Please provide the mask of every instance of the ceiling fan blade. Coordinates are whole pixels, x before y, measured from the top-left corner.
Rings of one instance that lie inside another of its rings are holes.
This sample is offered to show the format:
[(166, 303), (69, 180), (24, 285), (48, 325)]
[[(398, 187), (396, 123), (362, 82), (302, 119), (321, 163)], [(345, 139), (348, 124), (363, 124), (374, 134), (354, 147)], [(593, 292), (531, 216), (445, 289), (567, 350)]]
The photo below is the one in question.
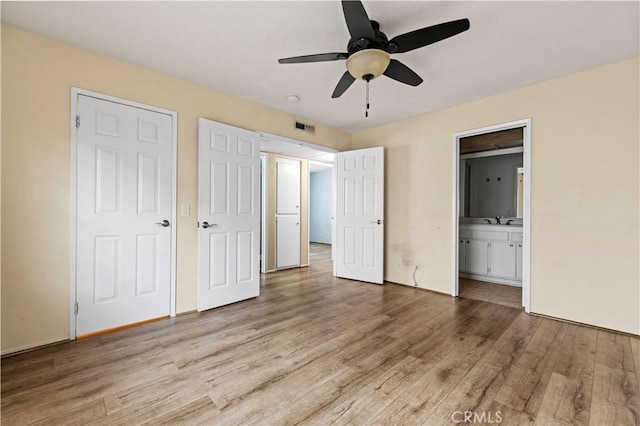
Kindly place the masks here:
[(392, 59), (389, 65), (385, 71), (384, 75), (400, 82), (413, 86), (417, 86), (424, 82), (422, 78), (408, 67), (397, 60)]
[(362, 38), (366, 38), (370, 40), (375, 40), (375, 34), (371, 23), (361, 1), (343, 0), (342, 3), (343, 10), (347, 26), (351, 37), (357, 39)]
[(277, 61), (281, 64), (298, 63), (320, 62), (327, 61), (343, 60), (348, 58), (348, 53), (324, 53), (322, 54), (316, 54), (285, 58), (280, 59)]
[(341, 96), (352, 84), (356, 80), (347, 70), (341, 78), (333, 92), (332, 98), (337, 98)]
[(389, 44), (394, 43), (399, 47), (394, 53), (402, 53), (406, 52), (435, 43), (463, 32), (470, 28), (470, 23), (468, 19), (460, 19), (420, 29), (397, 36), (390, 40)]

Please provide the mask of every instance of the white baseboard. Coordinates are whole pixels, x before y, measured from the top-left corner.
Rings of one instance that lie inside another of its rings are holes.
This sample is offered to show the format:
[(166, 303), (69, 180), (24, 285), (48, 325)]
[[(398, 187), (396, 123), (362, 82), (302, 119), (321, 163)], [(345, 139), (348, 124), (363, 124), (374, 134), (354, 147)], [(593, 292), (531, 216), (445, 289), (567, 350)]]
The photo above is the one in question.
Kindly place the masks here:
[(517, 280), (513, 280), (505, 279), (483, 275), (477, 275), (459, 272), (459, 277), (464, 278), (487, 282), (506, 285), (517, 287), (522, 287), (522, 282)]

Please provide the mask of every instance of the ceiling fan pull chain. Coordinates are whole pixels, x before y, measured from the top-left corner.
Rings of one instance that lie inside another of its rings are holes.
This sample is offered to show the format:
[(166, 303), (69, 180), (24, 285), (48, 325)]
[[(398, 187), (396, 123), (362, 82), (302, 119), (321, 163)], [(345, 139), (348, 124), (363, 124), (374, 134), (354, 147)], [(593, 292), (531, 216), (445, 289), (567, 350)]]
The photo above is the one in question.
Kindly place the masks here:
[(369, 96), (369, 80), (367, 80), (366, 83), (366, 103), (365, 118), (368, 118), (368, 110), (370, 109)]

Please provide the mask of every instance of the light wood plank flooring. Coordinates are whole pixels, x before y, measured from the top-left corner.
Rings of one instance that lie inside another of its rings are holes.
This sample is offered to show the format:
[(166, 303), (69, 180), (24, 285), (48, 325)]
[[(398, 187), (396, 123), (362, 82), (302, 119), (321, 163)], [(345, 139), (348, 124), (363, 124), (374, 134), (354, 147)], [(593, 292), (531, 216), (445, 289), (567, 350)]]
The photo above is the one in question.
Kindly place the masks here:
[(332, 267), (331, 252), (332, 247), (330, 244), (316, 243), (309, 243), (309, 264), (315, 266), (321, 266), (328, 267), (330, 272)]
[(513, 286), (492, 283), (463, 278), (459, 278), (459, 297), (489, 302), (520, 309), (522, 308), (522, 288)]
[(392, 283), (382, 286), (331, 278), (329, 261), (312, 263), (310, 268), (294, 269), (268, 275), (262, 284), (261, 297), (199, 314), (191, 314), (2, 359), (2, 425), (51, 424), (223, 424), (291, 425), (296, 424), (454, 424), (468, 410), (486, 421), (501, 419), (503, 425), (540, 424), (639, 425), (640, 342), (636, 338), (524, 314), (522, 310), (476, 300), (450, 297)]

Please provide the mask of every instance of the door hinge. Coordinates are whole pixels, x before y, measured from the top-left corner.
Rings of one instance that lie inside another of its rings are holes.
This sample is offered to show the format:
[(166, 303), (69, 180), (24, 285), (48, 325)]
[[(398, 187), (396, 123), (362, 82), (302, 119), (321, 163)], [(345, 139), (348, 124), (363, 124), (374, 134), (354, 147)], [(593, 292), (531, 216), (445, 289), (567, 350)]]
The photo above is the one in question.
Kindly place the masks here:
[(79, 128), (80, 126), (80, 117), (81, 116), (77, 115), (76, 116), (75, 124), (76, 128)]
[(78, 313), (79, 308), (78, 307), (78, 302), (75, 302), (74, 305), (74, 314), (77, 315)]

